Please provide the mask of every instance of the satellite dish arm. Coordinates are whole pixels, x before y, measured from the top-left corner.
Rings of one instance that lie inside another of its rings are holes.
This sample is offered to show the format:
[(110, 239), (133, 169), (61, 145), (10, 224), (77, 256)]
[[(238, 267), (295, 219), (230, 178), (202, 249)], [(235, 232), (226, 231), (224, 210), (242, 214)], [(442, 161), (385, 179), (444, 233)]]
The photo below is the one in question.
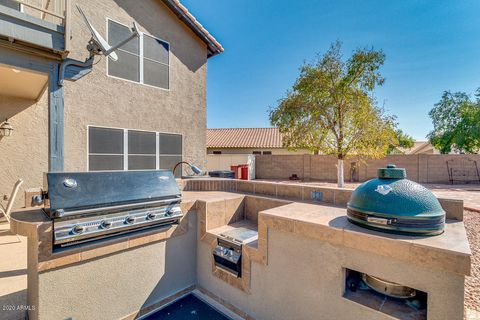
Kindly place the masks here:
[(140, 36), (136, 23), (133, 21), (132, 34), (113, 47), (108, 44), (93, 26), (79, 5), (77, 5), (77, 8), (84, 20), (91, 33), (92, 37), (87, 46), (87, 50), (90, 52), (90, 56), (84, 62), (72, 59), (64, 59), (59, 69), (58, 85), (63, 87), (65, 79), (75, 81), (81, 78), (91, 72), (95, 55), (101, 54), (106, 56), (110, 56), (115, 62), (118, 59), (114, 51), (133, 39)]
[(131, 40), (135, 38), (140, 36), (140, 34), (138, 30), (135, 22), (133, 22), (132, 33), (130, 36), (119, 43), (112, 47), (108, 50), (102, 53), (107, 56), (111, 53), (119, 48)]
[(108, 44), (93, 26), (79, 5), (77, 5), (77, 9), (83, 18), (92, 35), (92, 37), (87, 48), (90, 52), (90, 56), (102, 53), (100, 54), (107, 56), (112, 55), (113, 60), (117, 60), (116, 56), (113, 52), (134, 38), (141, 36), (136, 25), (134, 21), (133, 23), (132, 34), (128, 37), (119, 43), (112, 47)]

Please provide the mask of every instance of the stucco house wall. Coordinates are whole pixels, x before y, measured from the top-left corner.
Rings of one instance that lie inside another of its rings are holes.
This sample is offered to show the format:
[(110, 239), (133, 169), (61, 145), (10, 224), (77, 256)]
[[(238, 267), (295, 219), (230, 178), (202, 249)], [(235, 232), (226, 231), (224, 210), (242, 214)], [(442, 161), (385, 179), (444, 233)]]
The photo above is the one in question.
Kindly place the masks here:
[[(72, 9), (78, 3), (101, 34), (106, 35), (107, 17), (130, 27), (135, 20), (141, 32), (152, 35), (170, 43), (170, 90), (165, 90), (107, 76), (107, 59), (98, 57), (91, 73), (78, 81), (65, 83), (65, 171), (87, 171), (87, 126), (90, 125), (183, 134), (183, 158), (204, 167), (206, 160), (206, 94), (207, 46), (159, 0), (147, 0), (139, 2), (124, 0), (78, 0), (72, 2)], [(18, 178), (23, 178), (25, 182), (19, 194), (16, 206), (24, 204), (23, 191), (27, 188), (43, 186), (43, 172), (48, 171), (48, 106), (47, 95), (43, 94), (39, 101), (24, 101), (14, 98), (0, 97), (0, 116), (8, 118), (15, 130), (13, 135), (0, 141), (0, 197), (11, 192), (13, 185)], [(73, 9), (72, 20), (72, 33), (70, 58), (84, 60), (89, 56), (85, 46), (90, 38), (90, 34), (79, 13)]]

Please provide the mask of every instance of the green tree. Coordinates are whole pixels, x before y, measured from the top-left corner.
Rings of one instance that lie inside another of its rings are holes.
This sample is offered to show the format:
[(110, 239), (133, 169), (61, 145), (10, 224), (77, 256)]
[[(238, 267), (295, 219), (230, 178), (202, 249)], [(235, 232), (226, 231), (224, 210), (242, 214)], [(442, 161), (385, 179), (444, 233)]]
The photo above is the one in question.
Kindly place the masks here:
[(344, 184), (343, 160), (349, 156), (371, 157), (376, 158), (385, 155), (390, 144), (399, 143), (396, 139), (394, 118), (386, 115), (383, 109), (376, 106), (373, 92), (376, 86), (383, 84), (384, 80), (379, 71), (385, 60), (384, 52), (372, 49), (356, 49), (350, 58), (344, 61), (341, 51), (341, 42), (335, 42), (323, 56), (318, 56), (314, 63), (305, 63), (300, 69), (300, 74), (293, 87), (279, 103), (277, 107), (271, 109), (269, 114), (272, 125), (277, 126), (284, 135), (284, 145), (291, 149), (306, 148), (312, 151), (335, 155), (338, 159), (337, 170), (338, 186), (343, 188)]
[(429, 113), (435, 128), (428, 134), (431, 144), (445, 154), (454, 150), (466, 153), (477, 153), (480, 149), (480, 87), (476, 92), (473, 99), (468, 94), (461, 92), (451, 93), (449, 90), (444, 92), (440, 101), (434, 105), (434, 107)]
[(387, 153), (390, 154), (395, 153), (396, 150), (398, 150), (398, 147), (406, 149), (409, 149), (413, 147), (415, 142), (414, 138), (405, 133), (400, 129), (396, 129), (395, 131), (396, 139), (397, 141), (389, 146)]

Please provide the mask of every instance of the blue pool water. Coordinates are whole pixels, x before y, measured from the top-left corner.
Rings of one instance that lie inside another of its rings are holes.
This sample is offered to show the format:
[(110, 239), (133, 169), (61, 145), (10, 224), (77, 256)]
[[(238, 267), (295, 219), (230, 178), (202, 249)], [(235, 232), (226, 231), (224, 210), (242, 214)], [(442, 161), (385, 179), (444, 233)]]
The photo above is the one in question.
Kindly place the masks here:
[(196, 297), (195, 295), (189, 294), (155, 313), (148, 316), (144, 320), (215, 320), (229, 320), (231, 319), (222, 314), (212, 307)]

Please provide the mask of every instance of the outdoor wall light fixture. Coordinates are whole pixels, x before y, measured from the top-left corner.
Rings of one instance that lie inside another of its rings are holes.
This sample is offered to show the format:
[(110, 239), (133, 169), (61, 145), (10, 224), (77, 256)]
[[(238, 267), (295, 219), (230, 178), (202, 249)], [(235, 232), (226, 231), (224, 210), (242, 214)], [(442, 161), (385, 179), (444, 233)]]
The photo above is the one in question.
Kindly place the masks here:
[(196, 175), (198, 175), (202, 173), (202, 170), (200, 168), (185, 161), (180, 161), (182, 162), (179, 162), (174, 166), (173, 173), (175, 176), (175, 172), (178, 166), (182, 165), (180, 164), (185, 164), (189, 166)]
[(6, 137), (10, 136), (13, 132), (14, 129), (13, 128), (8, 121), (8, 119), (6, 119), (2, 124), (0, 127), (0, 137)]

